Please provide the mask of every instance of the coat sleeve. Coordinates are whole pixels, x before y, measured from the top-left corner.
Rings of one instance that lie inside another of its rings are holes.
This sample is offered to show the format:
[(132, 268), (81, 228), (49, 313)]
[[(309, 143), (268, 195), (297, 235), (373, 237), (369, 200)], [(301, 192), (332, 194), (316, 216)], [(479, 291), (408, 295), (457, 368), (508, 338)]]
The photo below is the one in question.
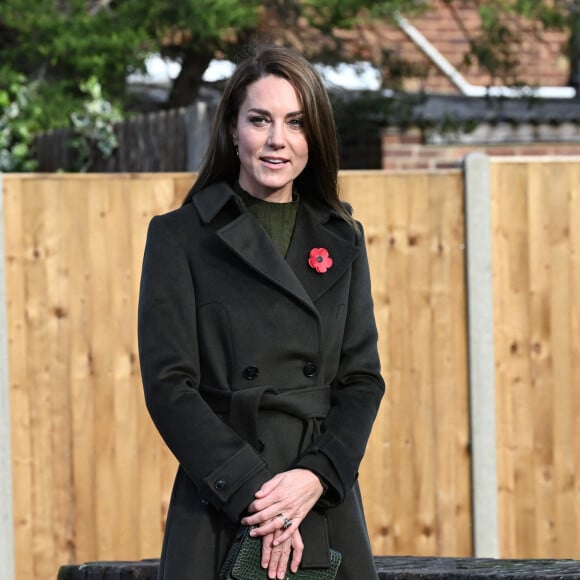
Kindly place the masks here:
[(254, 498), (254, 493), (272, 476), (265, 463), (252, 447), (218, 417), (200, 395), (200, 370), (196, 321), (195, 290), (187, 252), (178, 239), (175, 226), (169, 227), (166, 216), (153, 218), (148, 229), (141, 279), (138, 315), (138, 335), (140, 364), (146, 404), (149, 412), (162, 437), (200, 493), (201, 498), (222, 511), (233, 521), (237, 521)]
[(378, 336), (374, 314), (368, 262), (362, 227), (359, 223), (361, 229), (359, 254), (353, 263), (347, 315), (338, 371), (332, 385), (330, 410), (321, 427), (321, 434), (298, 460), (296, 466), (309, 469), (317, 474), (326, 483), (328, 488), (319, 503), (320, 507), (330, 507), (342, 502), (358, 476), (358, 471), (385, 388), (384, 380), (381, 375), (377, 344)]

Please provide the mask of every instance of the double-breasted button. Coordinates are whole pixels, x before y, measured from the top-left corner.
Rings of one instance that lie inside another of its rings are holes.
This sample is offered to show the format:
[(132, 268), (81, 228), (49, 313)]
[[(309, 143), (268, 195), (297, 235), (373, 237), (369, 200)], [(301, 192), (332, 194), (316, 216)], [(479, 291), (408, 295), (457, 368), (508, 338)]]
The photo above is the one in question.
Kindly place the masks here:
[(259, 373), (259, 369), (257, 367), (253, 366), (249, 366), (243, 370), (243, 376), (248, 380), (253, 380), (258, 377)]
[(305, 363), (303, 368), (303, 372), (306, 377), (313, 377), (317, 372), (317, 367), (315, 363), (311, 362), (306, 362), (308, 363)]
[(226, 481), (222, 479), (218, 479), (214, 484), (214, 488), (219, 491), (223, 490), (226, 486)]

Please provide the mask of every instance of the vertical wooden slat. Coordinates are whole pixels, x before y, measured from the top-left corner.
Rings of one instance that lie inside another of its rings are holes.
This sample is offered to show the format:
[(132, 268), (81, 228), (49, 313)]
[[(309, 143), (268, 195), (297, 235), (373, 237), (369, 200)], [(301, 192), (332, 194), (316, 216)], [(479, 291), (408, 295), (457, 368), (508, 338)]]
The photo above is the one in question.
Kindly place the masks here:
[(89, 257), (89, 238), (90, 224), (88, 191), (89, 183), (69, 181), (62, 184), (62, 190), (65, 194), (68, 211), (68, 242), (70, 255), (70, 280), (68, 310), (71, 323), (71, 334), (69, 344), (69, 386), (72, 404), (71, 419), (72, 443), (71, 455), (73, 474), (73, 482), (70, 491), (74, 505), (74, 525), (75, 535), (73, 561), (80, 561), (95, 558), (96, 534), (96, 495), (94, 465), (96, 452), (94, 444), (95, 434), (94, 400), (97, 394), (94, 388), (95, 369), (91, 341), (91, 288), (94, 284)]
[(567, 534), (558, 534), (555, 555), (560, 558), (574, 553), (577, 542), (575, 510), (570, 508), (575, 504), (576, 492), (575, 475), (578, 459), (574, 454), (574, 426), (578, 419), (574, 412), (575, 408), (575, 386), (571, 380), (571, 364), (570, 305), (572, 298), (570, 291), (570, 224), (569, 218), (570, 212), (570, 191), (573, 184), (569, 182), (569, 173), (566, 165), (561, 169), (554, 167), (548, 168), (546, 175), (551, 186), (550, 198), (550, 238), (551, 258), (550, 280), (551, 288), (551, 311), (554, 399), (554, 445), (555, 519), (561, 529), (569, 530)]
[(52, 363), (50, 342), (51, 338), (50, 319), (47, 293), (50, 263), (56, 252), (54, 234), (50, 229), (49, 200), (54, 192), (54, 182), (50, 182), (34, 195), (30, 195), (30, 183), (24, 190), (25, 197), (24, 218), (27, 224), (23, 235), (26, 266), (25, 274), (26, 320), (28, 338), (26, 356), (29, 369), (28, 384), (30, 391), (30, 425), (32, 450), (32, 493), (30, 499), (34, 513), (31, 557), (33, 561), (33, 569), (36, 577), (48, 577), (52, 572), (52, 565), (56, 558), (56, 548), (53, 538), (52, 524), (54, 515), (53, 508), (54, 475), (53, 468), (55, 464), (51, 442), (53, 427), (50, 368)]
[(87, 194), (89, 199), (89, 232), (88, 257), (91, 268), (90, 306), (91, 352), (94, 374), (92, 378), (92, 393), (94, 404), (94, 435), (95, 459), (93, 467), (94, 486), (95, 492), (96, 549), (97, 559), (106, 559), (109, 554), (114, 559), (118, 546), (117, 510), (122, 508), (118, 500), (118, 490), (116, 485), (115, 396), (113, 365), (115, 338), (112, 331), (112, 303), (114, 298), (111, 293), (113, 289), (116, 274), (111, 266), (113, 260), (112, 251), (107, 224), (113, 218), (114, 202), (110, 193), (108, 181), (97, 180), (89, 183)]
[[(529, 395), (530, 373), (527, 345), (527, 340), (530, 333), (527, 300), (527, 290), (529, 283), (529, 266), (527, 256), (528, 227), (527, 223), (528, 203), (526, 196), (526, 169), (515, 167), (509, 177), (499, 169), (493, 193), (497, 197), (495, 234), (494, 264), (502, 266), (503, 270), (495, 276), (494, 296), (498, 297), (495, 314), (498, 380), (496, 386), (498, 417), (498, 456), (503, 469), (499, 468), (501, 556), (512, 557), (519, 553), (523, 546), (535, 546), (535, 522), (533, 516), (534, 488), (530, 478), (530, 469), (534, 466), (530, 445), (533, 426), (531, 420), (531, 400)], [(499, 240), (506, 244), (500, 247)], [(500, 249), (504, 252), (497, 256)]]
[(12, 463), (15, 560), (16, 579), (20, 580), (24, 578), (34, 578), (33, 560), (30, 556), (32, 552), (34, 514), (30, 499), (32, 495), (32, 452), (30, 394), (28, 380), (27, 349), (28, 337), (26, 319), (26, 299), (24, 273), (24, 265), (22, 181), (4, 176), (6, 271), (7, 307), (8, 318), (10, 390)]
[(462, 176), (457, 173), (450, 173), (431, 180), (429, 187), (431, 200), (430, 209), (433, 231), (431, 242), (431, 266), (432, 270), (431, 297), (433, 315), (432, 352), (432, 387), (434, 395), (434, 454), (437, 467), (434, 484), (437, 500), (437, 515), (436, 528), (439, 534), (437, 553), (449, 555), (472, 555), (472, 535), (466, 532), (472, 528), (471, 495), (472, 484), (470, 475), (467, 368), (467, 329), (465, 317), (466, 313), (464, 205), (460, 192), (463, 187)]
[[(580, 411), (578, 400), (580, 380), (580, 302), (577, 298), (580, 294), (580, 186), (580, 162), (569, 164), (567, 169), (569, 193), (569, 231), (570, 241), (569, 264), (570, 274), (569, 285), (569, 294), (571, 298), (569, 305), (568, 318), (570, 341), (570, 383), (574, 388), (572, 407), (571, 411), (573, 418), (577, 418)], [(567, 506), (574, 514), (576, 523), (571, 540), (576, 546), (580, 539), (580, 497), (580, 477), (578, 466), (575, 470), (574, 481), (575, 481), (573, 503), (574, 509)], [(580, 421), (574, 420), (571, 435), (571, 447), (570, 452), (577, 462), (580, 458)], [(576, 548), (575, 548), (569, 552), (578, 558)]]
[[(71, 329), (71, 321), (68, 310), (69, 306), (71, 266), (69, 251), (69, 213), (67, 209), (67, 199), (58, 181), (53, 181), (43, 197), (44, 211), (42, 215), (46, 248), (45, 268), (46, 272), (46, 288), (30, 288), (31, 293), (46, 293), (46, 316), (47, 332), (44, 357), (47, 363), (46, 374), (49, 401), (50, 427), (51, 461), (42, 468), (50, 471), (54, 492), (51, 499), (52, 506), (51, 531), (55, 547), (55, 558), (58, 562), (71, 560), (74, 541), (74, 505), (70, 500), (70, 491), (73, 475), (71, 458), (72, 444), (71, 416), (73, 409), (68, 378)], [(35, 195), (35, 187), (31, 187), (29, 195)]]
[(413, 332), (410, 337), (409, 352), (408, 384), (415, 385), (411, 432), (412, 442), (416, 456), (415, 471), (416, 485), (414, 534), (415, 540), (414, 550), (420, 555), (431, 555), (437, 552), (436, 513), (436, 489), (433, 485), (437, 468), (434, 461), (433, 444), (435, 438), (434, 393), (432, 387), (433, 376), (432, 335), (433, 316), (430, 299), (431, 292), (431, 221), (429, 180), (424, 174), (414, 179), (411, 187), (407, 189), (406, 197), (408, 201), (408, 220), (405, 243), (407, 247), (409, 308), (409, 318), (412, 319)]
[(534, 465), (530, 473), (536, 482), (537, 537), (529, 549), (540, 555), (554, 554), (557, 540), (554, 525), (554, 475), (553, 471), (554, 451), (553, 431), (554, 405), (552, 373), (553, 361), (550, 335), (551, 265), (550, 224), (551, 220), (550, 201), (543, 186), (543, 166), (529, 167), (527, 175), (528, 217), (530, 234), (529, 239), (529, 301), (530, 335), (528, 344), (530, 364), (530, 392), (533, 415), (536, 419), (533, 426)]

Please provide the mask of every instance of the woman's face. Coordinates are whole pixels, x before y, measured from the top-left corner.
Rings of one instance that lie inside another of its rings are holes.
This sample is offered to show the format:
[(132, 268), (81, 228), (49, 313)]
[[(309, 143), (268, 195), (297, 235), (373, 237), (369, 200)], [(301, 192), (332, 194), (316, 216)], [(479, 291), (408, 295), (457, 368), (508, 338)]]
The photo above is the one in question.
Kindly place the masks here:
[(291, 200), (293, 182), (304, 169), (308, 160), (308, 144), (304, 133), (303, 110), (297, 93), (292, 85), (285, 79), (272, 75), (268, 75), (249, 85), (235, 125), (232, 131), (233, 140), (238, 149), (240, 164), (239, 184), (246, 191), (256, 197), (276, 202), (286, 202)]

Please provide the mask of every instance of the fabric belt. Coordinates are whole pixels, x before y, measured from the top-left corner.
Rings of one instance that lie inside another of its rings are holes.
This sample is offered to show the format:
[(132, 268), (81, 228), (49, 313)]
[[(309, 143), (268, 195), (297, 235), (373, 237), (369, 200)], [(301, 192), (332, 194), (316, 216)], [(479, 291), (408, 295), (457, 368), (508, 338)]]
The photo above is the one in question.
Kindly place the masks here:
[[(201, 387), (200, 393), (215, 413), (227, 414), (230, 427), (256, 449), (258, 443), (258, 414), (260, 409), (277, 411), (300, 418), (307, 424), (301, 450), (306, 448), (320, 433), (317, 419), (325, 418), (330, 408), (330, 385), (312, 387), (308, 387), (294, 386), (286, 388), (282, 387), (262, 386), (230, 391)], [(328, 532), (325, 514), (312, 509), (299, 527), (305, 546), (302, 561), (302, 567), (328, 567), (330, 563)]]

